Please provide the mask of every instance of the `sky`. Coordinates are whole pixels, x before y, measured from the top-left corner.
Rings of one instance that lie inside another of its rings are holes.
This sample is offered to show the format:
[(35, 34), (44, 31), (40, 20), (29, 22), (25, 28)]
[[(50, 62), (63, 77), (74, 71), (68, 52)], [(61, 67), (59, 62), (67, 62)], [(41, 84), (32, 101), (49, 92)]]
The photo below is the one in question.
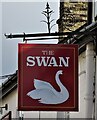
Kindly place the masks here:
[[(54, 25), (59, 17), (59, 3), (54, 0), (53, 1), (52, 3), (51, 0), (47, 1), (48, 0), (44, 0), (41, 2), (38, 0), (24, 0), (26, 1), (21, 0), (17, 0), (17, 2), (14, 0), (10, 1), (6, 0), (2, 0), (2, 2), (0, 2), (0, 17), (1, 15), (2, 19), (0, 19), (0, 40), (0, 67), (0, 76), (2, 75), (6, 75), (15, 73), (18, 68), (18, 43), (22, 43), (23, 40), (19, 38), (17, 39), (6, 39), (4, 35), (4, 33), (9, 34), (11, 33), (16, 34), (22, 34), (23, 32), (28, 33), (42, 33), (47, 32), (47, 27), (46, 23), (40, 22), (42, 20), (46, 20), (46, 18), (42, 13), (45, 9), (47, 2), (49, 3), (51, 10), (55, 11), (54, 12), (51, 17), (51, 19), (55, 19), (56, 20), (51, 23)], [(40, 43), (55, 44), (58, 42), (55, 40), (47, 40), (45, 41), (31, 41), (31, 43)], [(51, 32), (55, 32), (58, 31), (58, 27), (57, 24), (52, 28)]]

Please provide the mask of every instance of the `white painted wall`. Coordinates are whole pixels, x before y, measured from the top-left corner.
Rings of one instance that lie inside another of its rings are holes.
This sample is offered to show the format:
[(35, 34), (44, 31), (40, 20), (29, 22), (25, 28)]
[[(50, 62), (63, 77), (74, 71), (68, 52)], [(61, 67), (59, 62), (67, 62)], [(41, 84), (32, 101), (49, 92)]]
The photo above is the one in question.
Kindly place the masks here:
[(96, 87), (95, 94), (95, 119), (97, 120), (97, 54), (96, 56), (96, 78), (95, 83), (96, 81), (95, 86)]
[(5, 106), (3, 105), (8, 104), (8, 111), (5, 110), (3, 110), (3, 115), (7, 113), (9, 111), (13, 111), (12, 112), (12, 116), (13, 118), (17, 116), (16, 115), (17, 111), (16, 113), (17, 105), (17, 89), (16, 89), (7, 96), (3, 99), (2, 100), (2, 106)]
[(95, 3), (95, 17), (97, 14), (97, 0)]
[(83, 52), (79, 57), (79, 112), (70, 112), (70, 118), (85, 118), (85, 112), (86, 106), (85, 108), (86, 104), (85, 106), (86, 102), (85, 100), (85, 96), (86, 88), (85, 90), (86, 86), (86, 52)]
[(86, 114), (86, 118), (90, 118), (94, 116), (94, 108), (93, 97), (94, 85), (93, 87), (95, 72), (95, 59), (94, 55), (95, 57), (94, 46), (92, 42), (91, 42), (87, 44), (86, 47), (86, 96), (85, 94), (86, 98), (86, 109), (85, 114), (86, 112), (85, 116)]
[(96, 15), (97, 17), (97, 1), (95, 0), (93, 0), (93, 13), (92, 11), (93, 15), (93, 19), (92, 17), (93, 23), (95, 20)]

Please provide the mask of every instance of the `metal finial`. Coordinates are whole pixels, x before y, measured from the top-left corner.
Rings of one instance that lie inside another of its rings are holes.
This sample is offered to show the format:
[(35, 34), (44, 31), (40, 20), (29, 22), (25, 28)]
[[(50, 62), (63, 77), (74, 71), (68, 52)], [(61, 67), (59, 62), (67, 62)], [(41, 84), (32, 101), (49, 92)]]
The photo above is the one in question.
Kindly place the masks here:
[(47, 1), (46, 9), (50, 9), (48, 2)]
[(51, 24), (55, 19), (50, 20), (52, 13), (54, 13), (54, 11), (49, 9), (51, 8), (50, 7), (48, 2), (47, 2), (45, 10), (46, 8), (46, 10), (41, 13), (47, 18), (46, 22), (45, 20), (40, 21), (43, 22), (45, 22), (48, 26), (48, 32), (50, 33), (51, 28), (56, 24), (51, 25)]

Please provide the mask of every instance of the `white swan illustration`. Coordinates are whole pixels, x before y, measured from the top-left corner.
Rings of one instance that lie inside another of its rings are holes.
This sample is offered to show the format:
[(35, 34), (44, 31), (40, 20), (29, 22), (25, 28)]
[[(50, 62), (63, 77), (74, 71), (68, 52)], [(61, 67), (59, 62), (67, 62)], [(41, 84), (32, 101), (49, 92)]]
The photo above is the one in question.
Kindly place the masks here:
[(64, 87), (59, 78), (60, 73), (61, 74), (62, 74), (62, 70), (61, 70), (57, 71), (57, 72), (55, 76), (56, 83), (57, 83), (60, 88), (60, 92), (56, 91), (52, 85), (50, 83), (46, 82), (36, 79), (34, 79), (34, 87), (37, 88), (27, 93), (27, 95), (33, 99), (38, 99), (39, 103), (46, 104), (59, 104), (65, 102), (69, 97), (69, 93), (65, 86)]

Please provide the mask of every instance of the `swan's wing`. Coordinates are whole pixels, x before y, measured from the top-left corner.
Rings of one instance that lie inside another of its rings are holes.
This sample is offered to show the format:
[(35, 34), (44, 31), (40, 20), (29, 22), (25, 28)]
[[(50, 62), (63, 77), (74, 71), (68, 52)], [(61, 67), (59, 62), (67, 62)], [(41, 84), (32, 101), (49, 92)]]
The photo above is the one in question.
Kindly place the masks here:
[(40, 99), (41, 97), (40, 98), (41, 92), (39, 89), (34, 89), (36, 90), (33, 90), (27, 93), (28, 96), (34, 99)]
[(51, 84), (47, 82), (36, 79), (34, 79), (34, 85), (36, 89), (52, 89), (53, 88)]
[(40, 99), (38, 101), (41, 103), (45, 104), (49, 104), (53, 102), (53, 99), (54, 101), (56, 97), (58, 100), (58, 98), (54, 93), (53, 91), (49, 89), (50, 90), (44, 89), (36, 89), (34, 90), (33, 90), (27, 93), (27, 95), (33, 99)]
[(49, 89), (45, 89), (41, 91), (41, 89), (39, 90), (43, 93), (41, 97), (38, 101), (40, 102), (38, 103), (48, 104), (52, 104), (52, 101), (54, 104), (53, 100), (58, 99), (58, 97), (56, 95), (53, 91)]

